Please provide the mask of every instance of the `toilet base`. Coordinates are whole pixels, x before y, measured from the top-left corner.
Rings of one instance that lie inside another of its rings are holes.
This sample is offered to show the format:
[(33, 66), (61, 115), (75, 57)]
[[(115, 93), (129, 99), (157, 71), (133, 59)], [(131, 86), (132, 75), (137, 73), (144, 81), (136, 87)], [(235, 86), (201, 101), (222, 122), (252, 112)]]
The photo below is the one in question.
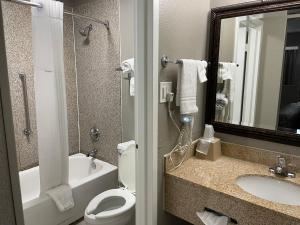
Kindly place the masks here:
[(85, 220), (86, 225), (135, 225), (130, 223), (135, 220), (134, 217), (134, 211), (136, 210), (129, 210), (131, 211), (127, 212), (124, 214), (113, 217), (108, 218), (104, 218), (97, 220), (92, 220), (86, 217), (85, 217), (84, 221)]

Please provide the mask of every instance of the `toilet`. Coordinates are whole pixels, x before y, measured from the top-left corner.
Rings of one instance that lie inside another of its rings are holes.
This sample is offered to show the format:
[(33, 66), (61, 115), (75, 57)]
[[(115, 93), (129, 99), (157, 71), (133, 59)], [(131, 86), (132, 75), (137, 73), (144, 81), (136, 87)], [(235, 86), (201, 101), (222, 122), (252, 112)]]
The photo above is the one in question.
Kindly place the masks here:
[(117, 150), (118, 148), (118, 164), (119, 182), (123, 187), (116, 189), (112, 189), (101, 193), (93, 198), (90, 202), (86, 208), (84, 218), (87, 225), (129, 225), (130, 221), (134, 221), (135, 209), (135, 204), (136, 200), (135, 195), (135, 151), (136, 153), (135, 145), (135, 141), (131, 141), (119, 144)]

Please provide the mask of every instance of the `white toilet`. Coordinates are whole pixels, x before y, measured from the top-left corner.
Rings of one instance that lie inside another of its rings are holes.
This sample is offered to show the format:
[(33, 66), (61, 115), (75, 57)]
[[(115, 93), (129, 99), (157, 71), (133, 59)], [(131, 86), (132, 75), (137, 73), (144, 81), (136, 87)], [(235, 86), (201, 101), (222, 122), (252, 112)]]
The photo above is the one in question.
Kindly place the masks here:
[(92, 199), (88, 205), (85, 211), (85, 221), (87, 225), (128, 225), (128, 223), (134, 219), (135, 209), (135, 201), (136, 203), (135, 194), (135, 141), (130, 141), (118, 145), (118, 151), (119, 155), (118, 160), (118, 165), (119, 181), (124, 187), (116, 189), (113, 189), (103, 192)]

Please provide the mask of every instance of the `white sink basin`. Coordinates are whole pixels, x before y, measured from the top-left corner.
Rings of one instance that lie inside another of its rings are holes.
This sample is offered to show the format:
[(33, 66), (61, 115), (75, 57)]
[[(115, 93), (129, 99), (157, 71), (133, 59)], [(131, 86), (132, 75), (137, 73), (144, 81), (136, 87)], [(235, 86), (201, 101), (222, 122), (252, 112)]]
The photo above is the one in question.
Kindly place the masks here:
[(241, 176), (236, 179), (236, 184), (242, 188), (245, 191), (253, 195), (261, 198), (267, 200), (278, 203), (290, 205), (300, 206), (300, 186), (292, 183), (283, 181), (275, 178), (265, 176), (251, 175), (246, 176)]

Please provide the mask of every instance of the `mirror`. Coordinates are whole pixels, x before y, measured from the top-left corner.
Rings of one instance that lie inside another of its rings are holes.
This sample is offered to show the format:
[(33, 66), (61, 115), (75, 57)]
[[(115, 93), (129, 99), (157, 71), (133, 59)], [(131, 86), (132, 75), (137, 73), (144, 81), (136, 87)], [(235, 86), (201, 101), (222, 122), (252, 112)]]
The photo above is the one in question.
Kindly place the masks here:
[[(231, 133), (256, 137), (261, 133), (269, 139), (274, 139), (274, 135), (284, 136), (300, 134), (300, 11), (299, 0), (291, 6), (287, 3), (281, 3), (279, 7), (276, 3), (256, 3), (213, 9), (212, 14), (212, 27), (210, 49), (211, 72), (208, 90), (206, 122), (214, 124), (225, 133), (229, 128)], [(239, 129), (238, 133), (232, 129)], [(244, 134), (240, 133), (243, 129)]]

